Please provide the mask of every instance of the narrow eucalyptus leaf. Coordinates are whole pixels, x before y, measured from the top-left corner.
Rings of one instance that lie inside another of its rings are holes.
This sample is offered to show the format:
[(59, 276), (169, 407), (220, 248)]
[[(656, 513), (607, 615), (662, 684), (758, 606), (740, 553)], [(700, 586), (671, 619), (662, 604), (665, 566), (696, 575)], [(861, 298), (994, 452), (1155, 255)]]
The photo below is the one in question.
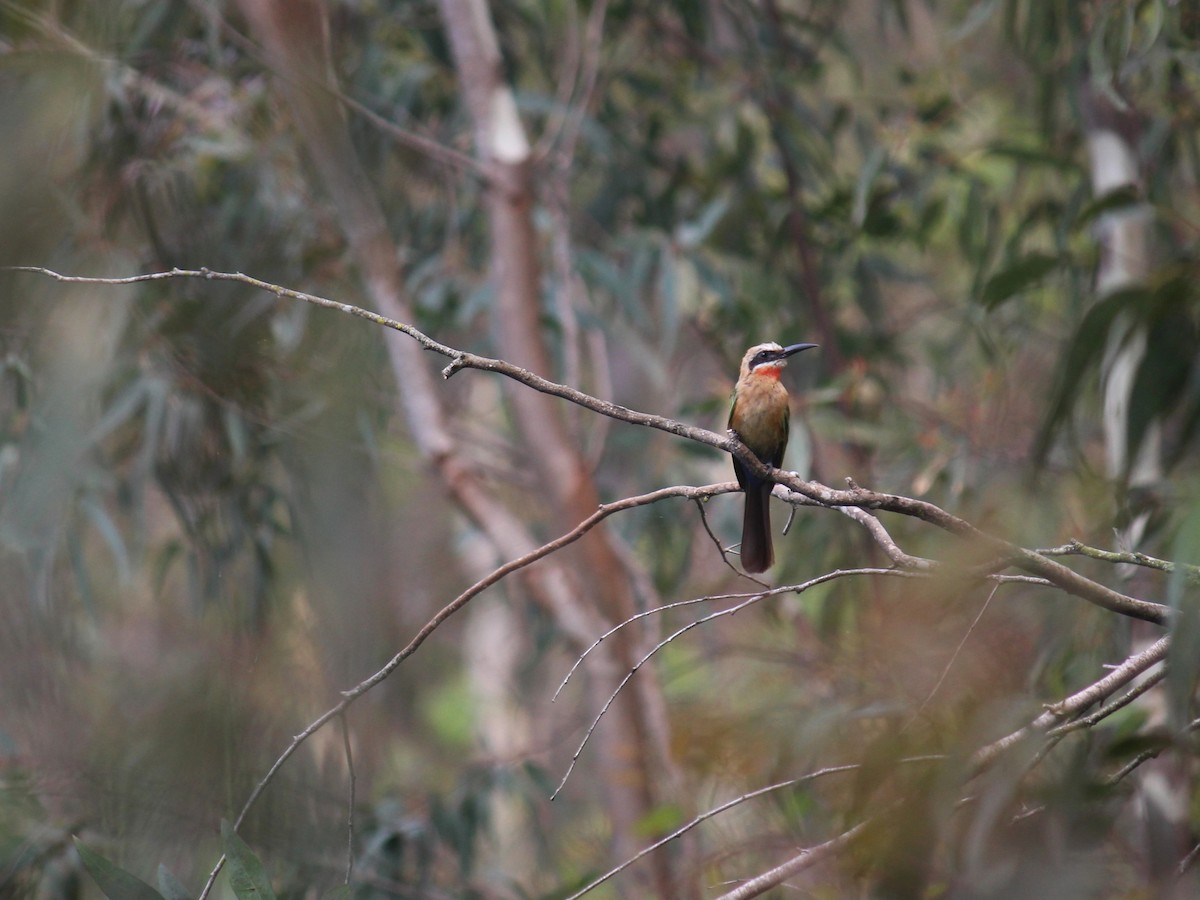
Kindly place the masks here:
[(122, 869), (100, 854), (89, 847), (76, 837), (72, 839), (85, 868), (108, 900), (163, 900), (162, 894), (130, 873)]
[(228, 821), (223, 820), (221, 824), (222, 847), (230, 870), (230, 884), (239, 900), (274, 900), (275, 896), (268, 877), (261, 862), (240, 837)]

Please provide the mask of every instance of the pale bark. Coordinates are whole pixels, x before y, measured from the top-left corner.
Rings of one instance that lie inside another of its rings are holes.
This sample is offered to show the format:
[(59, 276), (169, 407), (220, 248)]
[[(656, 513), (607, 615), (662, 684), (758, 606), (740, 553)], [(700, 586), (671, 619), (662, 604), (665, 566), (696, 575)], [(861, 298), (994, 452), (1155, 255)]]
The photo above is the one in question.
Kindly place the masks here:
[[(489, 184), (487, 208), (491, 228), (497, 338), (507, 358), (545, 374), (551, 370), (539, 323), (539, 262), (531, 210), (533, 194), (529, 179), (529, 147), (512, 95), (500, 76), (500, 57), (488, 9), (482, 2), (445, 2), (442, 13), (454, 50), (464, 94), (475, 124), (477, 146)], [(324, 7), (318, 0), (241, 0), (241, 8), (265, 49), (304, 144), (332, 200), (372, 305), (399, 321), (414, 321), (413, 309), (404, 289), (395, 247), (378, 200), (354, 150), (334, 88)], [(601, 733), (594, 763), (613, 832), (613, 853), (619, 858), (635, 853), (644, 839), (637, 825), (662, 801), (673, 778), (659, 689), (648, 666), (615, 705)], [(489, 538), (499, 556), (512, 558), (531, 552), (538, 544), (526, 523), (479, 483), (469, 456), (453, 437), (435, 377), (420, 347), (402, 334), (388, 332), (388, 350), (412, 439), (438, 474), (455, 504)], [(637, 611), (620, 560), (602, 530), (566, 558), (568, 566), (547, 561), (525, 577), (531, 597), (551, 612), (561, 630), (578, 647), (584, 647), (610, 626)], [(556, 527), (569, 527), (596, 510), (598, 493), (553, 400), (520, 387), (509, 395), (523, 443), (543, 485)], [(593, 654), (591, 704), (600, 703), (630, 667), (637, 651), (625, 631), (601, 653)], [(683, 897), (691, 894), (665, 854), (650, 860), (653, 872), (631, 890)], [(511, 750), (517, 735), (498, 738), (500, 723), (491, 722), (482, 731)]]
[[(1118, 321), (1110, 334), (1102, 362), (1103, 414), (1107, 469), (1111, 479), (1126, 479), (1126, 487), (1132, 488), (1154, 484), (1162, 478), (1160, 422), (1151, 423), (1139, 447), (1128, 447), (1128, 425), (1135, 377), (1147, 351), (1145, 329), (1124, 317)], [(1101, 250), (1095, 285), (1098, 300), (1117, 291), (1145, 283), (1150, 271), (1150, 210), (1146, 204), (1139, 204), (1105, 213), (1096, 223), (1096, 235)], [(1135, 146), (1136, 122), (1113, 107), (1111, 101), (1095, 92), (1087, 92), (1085, 107), (1088, 122), (1087, 139), (1093, 194), (1098, 198), (1124, 187), (1137, 187), (1141, 182)], [(1137, 550), (1149, 515), (1141, 514), (1129, 523), (1122, 538), (1128, 550)]]
[[(510, 86), (504, 81), (498, 42), (486, 0), (441, 0), (442, 19), (451, 44), (463, 96), (473, 120), (477, 155), (488, 180), (486, 201), (491, 241), (491, 273), (496, 294), (494, 321), (502, 357), (544, 375), (551, 375), (551, 356), (541, 329), (541, 262), (532, 214), (535, 199), (531, 176), (531, 150)], [(613, 832), (613, 852), (619, 859), (635, 854), (644, 840), (638, 824), (671, 795), (670, 786), (675, 785), (660, 693), (652, 671), (642, 671), (632, 684), (634, 690), (622, 693), (597, 737), (600, 745), (595, 756)], [(508, 399), (556, 527), (569, 527), (594, 511), (600, 500), (577, 435), (569, 433), (560, 405), (546, 396), (508, 384)], [(632, 586), (606, 529), (596, 529), (580, 542), (579, 550), (571, 555), (573, 589), (567, 601), (600, 612), (609, 622), (620, 622), (637, 613)], [(623, 629), (591, 670), (592, 702), (602, 701), (641, 655), (634, 629)], [(651, 872), (630, 888), (636, 895), (689, 896), (693, 890), (672, 868), (670, 858), (666, 854), (650, 860)]]
[[(1113, 323), (1102, 361), (1103, 419), (1108, 475), (1125, 490), (1151, 486), (1162, 479), (1162, 428), (1159, 420), (1150, 422), (1138, 447), (1129, 446), (1128, 426), (1136, 377), (1148, 351), (1146, 327), (1125, 314)], [(1188, 765), (1172, 754), (1151, 762), (1139, 769), (1133, 805), (1143, 826), (1142, 849), (1150, 875), (1162, 884), (1174, 879), (1174, 863), (1186, 850), (1189, 837), (1187, 801)], [(1085, 92), (1084, 110), (1093, 194), (1099, 198), (1121, 188), (1141, 186), (1136, 144), (1140, 124), (1132, 111), (1117, 109), (1109, 98), (1091, 90)], [(1101, 251), (1095, 286), (1098, 301), (1119, 290), (1146, 284), (1151, 271), (1151, 210), (1147, 204), (1141, 203), (1104, 214), (1095, 225)], [(1117, 533), (1118, 549), (1136, 551), (1140, 547), (1151, 513), (1147, 510), (1135, 513)], [(1164, 719), (1161, 686), (1136, 701), (1151, 721)], [(1141, 628), (1133, 630), (1134, 649), (1144, 648), (1153, 637)], [(1134, 566), (1120, 565), (1117, 571), (1125, 578), (1132, 577)]]

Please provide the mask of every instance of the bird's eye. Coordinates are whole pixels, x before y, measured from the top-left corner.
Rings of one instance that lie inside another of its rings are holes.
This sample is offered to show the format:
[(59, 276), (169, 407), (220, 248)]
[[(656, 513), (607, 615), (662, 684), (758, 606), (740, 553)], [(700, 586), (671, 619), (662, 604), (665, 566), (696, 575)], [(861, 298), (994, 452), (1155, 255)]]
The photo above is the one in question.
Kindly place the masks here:
[(760, 351), (755, 357), (752, 365), (755, 366), (768, 362), (772, 359), (772, 355), (770, 351)]

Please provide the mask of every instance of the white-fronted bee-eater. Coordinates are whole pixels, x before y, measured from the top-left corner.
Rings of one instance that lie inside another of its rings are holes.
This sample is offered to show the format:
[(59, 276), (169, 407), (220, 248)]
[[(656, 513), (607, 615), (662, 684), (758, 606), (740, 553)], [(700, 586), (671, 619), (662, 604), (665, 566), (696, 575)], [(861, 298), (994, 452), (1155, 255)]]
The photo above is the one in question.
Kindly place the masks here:
[[(728, 427), (761, 461), (774, 467), (781, 467), (788, 440), (790, 415), (788, 393), (779, 378), (791, 355), (818, 345), (809, 343), (794, 344), (786, 347), (770, 342), (751, 347), (744, 356), (732, 400)], [(740, 555), (743, 568), (750, 573), (760, 573), (770, 568), (774, 561), (770, 521), (769, 498), (774, 484), (755, 475), (736, 456), (733, 461), (736, 477), (745, 494), (743, 529)]]

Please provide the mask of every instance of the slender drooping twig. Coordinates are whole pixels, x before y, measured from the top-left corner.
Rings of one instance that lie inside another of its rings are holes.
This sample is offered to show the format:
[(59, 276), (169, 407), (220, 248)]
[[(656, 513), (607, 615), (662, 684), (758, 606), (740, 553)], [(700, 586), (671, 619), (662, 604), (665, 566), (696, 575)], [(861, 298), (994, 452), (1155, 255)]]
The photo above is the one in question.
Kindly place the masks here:
[(1000, 586), (996, 584), (989, 593), (974, 619), (963, 635), (944, 667), (937, 681), (901, 730), (901, 734), (905, 731), (918, 719), (940, 689), (970, 636), (976, 629)]
[[(666, 488), (602, 505), (594, 514), (566, 533), (531, 552), (499, 567), (482, 579), (476, 582), (440, 610), (419, 630), (415, 636), (378, 671), (342, 694), (342, 699), (315, 719), (294, 738), (252, 790), (234, 823), (234, 830), (239, 829), (249, 812), (280, 769), (299, 747), (331, 720), (340, 716), (359, 698), (390, 676), (403, 661), (411, 656), (440, 625), (472, 599), (507, 576), (526, 567), (576, 541), (602, 521), (615, 513), (672, 497), (689, 499), (720, 493), (724, 485), (716, 485), (714, 492), (708, 487), (679, 486)], [(214, 868), (200, 896), (201, 900), (209, 894), (224, 863), (223, 855)]]
[(773, 588), (753, 594), (731, 607), (716, 611), (694, 620), (677, 629), (652, 647), (642, 658), (635, 663), (616, 686), (587, 729), (551, 799), (555, 798), (564, 788), (593, 733), (622, 690), (645, 663), (663, 648), (679, 637), (697, 627), (720, 618), (734, 615), (744, 609), (769, 597), (787, 593), (802, 593), (811, 588), (835, 579), (855, 575), (867, 575), (899, 577), (929, 577), (921, 573), (895, 568), (855, 568), (828, 572), (802, 583)]
[(353, 875), (354, 853), (354, 818), (356, 798), (356, 776), (353, 759), (353, 755), (348, 723), (345, 711), (339, 717), (343, 746), (348, 772), (348, 777), (347, 854), (345, 884), (349, 886)]

